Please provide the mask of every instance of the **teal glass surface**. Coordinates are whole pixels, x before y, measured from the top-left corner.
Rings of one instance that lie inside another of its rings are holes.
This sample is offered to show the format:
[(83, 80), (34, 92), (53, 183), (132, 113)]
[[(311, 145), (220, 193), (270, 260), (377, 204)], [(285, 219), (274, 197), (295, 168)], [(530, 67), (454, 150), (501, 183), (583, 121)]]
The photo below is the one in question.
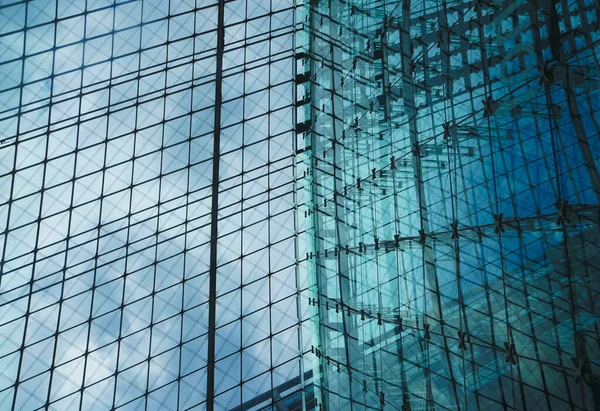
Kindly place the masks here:
[(309, 290), (306, 301), (314, 331), (311, 346), (316, 400), (322, 409), (478, 410), (483, 409), (597, 409), (600, 405), (598, 310), (599, 296), (600, 143), (599, 138), (598, 4), (590, 1), (333, 1), (305, 3), (306, 57), (301, 61), (304, 73), (297, 86), (306, 96), (297, 130), (301, 138), (300, 158), (307, 201), (298, 214), (309, 221), (306, 236)]

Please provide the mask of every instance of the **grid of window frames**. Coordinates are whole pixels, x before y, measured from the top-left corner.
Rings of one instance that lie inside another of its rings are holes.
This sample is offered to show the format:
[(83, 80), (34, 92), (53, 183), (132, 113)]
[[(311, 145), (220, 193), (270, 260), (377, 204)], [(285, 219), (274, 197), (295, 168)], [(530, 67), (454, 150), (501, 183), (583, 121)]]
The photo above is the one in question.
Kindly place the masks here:
[(290, 0), (123, 0), (0, 1), (0, 409), (33, 410), (140, 410), (229, 409), (301, 375), (299, 360), (299, 319), (296, 295), (303, 284), (298, 275), (295, 213), (294, 154), (294, 3)]
[(429, 410), (446, 409), (582, 410), (600, 408), (600, 359), (598, 321), (600, 294), (600, 151), (598, 2), (586, 0), (552, 1), (335, 0), (311, 3), (306, 19), (309, 47), (297, 88), (305, 103), (297, 129), (303, 137), (302, 169), (309, 200), (300, 210), (300, 217), (308, 220), (309, 293), (307, 299), (315, 329), (312, 345), (315, 401), (330, 410), (365, 409)]

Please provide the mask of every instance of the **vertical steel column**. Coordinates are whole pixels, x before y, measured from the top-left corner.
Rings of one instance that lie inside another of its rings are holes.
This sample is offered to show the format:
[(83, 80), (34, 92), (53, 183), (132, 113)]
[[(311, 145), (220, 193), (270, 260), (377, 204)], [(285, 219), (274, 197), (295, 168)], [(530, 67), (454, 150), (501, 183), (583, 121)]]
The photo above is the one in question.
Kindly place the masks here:
[(211, 225), (209, 279), (209, 297), (208, 334), (207, 385), (206, 389), (207, 397), (206, 410), (211, 411), (214, 409), (214, 383), (215, 353), (215, 331), (216, 315), (217, 251), (218, 226), (219, 182), (220, 140), (221, 105), (222, 101), (222, 72), (224, 48), (224, 37), (225, 33), (224, 24), (224, 10), (225, 0), (219, 0), (218, 7), (218, 17), (216, 63), (215, 90), (214, 140), (213, 143), (213, 168), (211, 201)]

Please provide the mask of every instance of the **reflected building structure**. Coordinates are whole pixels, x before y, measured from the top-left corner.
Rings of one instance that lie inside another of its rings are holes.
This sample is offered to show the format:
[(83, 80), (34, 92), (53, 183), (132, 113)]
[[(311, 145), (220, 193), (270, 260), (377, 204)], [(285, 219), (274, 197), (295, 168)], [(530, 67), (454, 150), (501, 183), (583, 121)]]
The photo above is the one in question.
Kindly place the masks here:
[(303, 22), (304, 50), (298, 53), (300, 72), (296, 79), (300, 109), (296, 128), (299, 138), (299, 166), (307, 201), (298, 214), (308, 221), (305, 257), (308, 261), (308, 297), (301, 303), (309, 307), (314, 331), (311, 347), (316, 401), (327, 410), (368, 409), (434, 410), (483, 409), (598, 409), (600, 388), (598, 316), (600, 297), (600, 178), (598, 26), (598, 3), (584, 0), (566, 1), (351, 1), (333, 0), (304, 2), (298, 21)]

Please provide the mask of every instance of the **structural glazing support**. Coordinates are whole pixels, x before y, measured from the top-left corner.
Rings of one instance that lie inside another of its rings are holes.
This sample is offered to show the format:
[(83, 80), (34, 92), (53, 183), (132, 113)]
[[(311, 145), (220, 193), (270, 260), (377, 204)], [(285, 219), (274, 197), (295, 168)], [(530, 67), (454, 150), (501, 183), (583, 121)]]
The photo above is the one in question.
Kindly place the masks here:
[(207, 410), (212, 411), (214, 407), (215, 355), (216, 315), (217, 269), (218, 226), (219, 216), (219, 175), (221, 120), (222, 92), (223, 70), (223, 57), (225, 44), (225, 26), (224, 22), (225, 0), (219, 0), (218, 7), (218, 16), (215, 88), (215, 102), (213, 156), (211, 207), (211, 226), (209, 276), (209, 298), (208, 335), (207, 390)]

